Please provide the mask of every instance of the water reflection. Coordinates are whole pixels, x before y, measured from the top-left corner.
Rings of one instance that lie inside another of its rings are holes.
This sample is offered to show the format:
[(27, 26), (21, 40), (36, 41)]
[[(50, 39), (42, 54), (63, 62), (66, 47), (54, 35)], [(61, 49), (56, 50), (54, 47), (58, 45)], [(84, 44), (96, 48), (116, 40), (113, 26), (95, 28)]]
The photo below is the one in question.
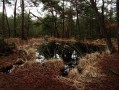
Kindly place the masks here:
[(40, 53), (36, 51), (36, 62), (38, 62), (43, 63), (45, 59), (45, 57), (44, 56), (39, 54)]

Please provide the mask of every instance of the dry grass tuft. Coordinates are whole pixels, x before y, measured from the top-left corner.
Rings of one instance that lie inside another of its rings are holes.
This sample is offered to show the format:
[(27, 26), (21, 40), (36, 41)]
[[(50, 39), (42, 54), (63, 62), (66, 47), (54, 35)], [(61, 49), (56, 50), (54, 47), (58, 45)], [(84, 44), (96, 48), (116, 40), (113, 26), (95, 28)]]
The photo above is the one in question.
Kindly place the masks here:
[(59, 38), (49, 37), (48, 40), (51, 41), (64, 42), (76, 42), (76, 39), (74, 38), (69, 39), (65, 38), (61, 39), (63, 38)]
[(68, 76), (68, 78), (69, 78), (75, 81), (80, 81), (81, 80), (79, 72), (77, 68), (72, 69), (69, 73)]
[(26, 61), (34, 60), (35, 59), (35, 55), (36, 51), (35, 48), (31, 47), (28, 45), (23, 45), (21, 46), (17, 46), (17, 50), (16, 51), (20, 56), (22, 58)]
[(101, 71), (96, 67), (92, 66), (88, 65), (89, 66), (86, 66), (84, 70), (83, 69), (81, 77), (90, 78), (99, 78), (101, 75), (99, 71)]
[(108, 53), (104, 52), (102, 53), (96, 52), (94, 53), (88, 54), (84, 57), (80, 59), (78, 67), (83, 68), (84, 68), (89, 65), (91, 66), (95, 66), (97, 64), (95, 63), (99, 63), (97, 62), (101, 60), (101, 57), (102, 59), (104, 55), (108, 55)]
[(78, 67), (83, 68), (84, 68), (89, 65), (93, 65), (92, 66), (96, 64), (98, 60), (101, 56), (100, 57), (100, 53), (96, 52), (97, 53), (88, 54), (84, 57), (80, 59), (78, 66)]
[(43, 66), (39, 63), (34, 61), (28, 61), (24, 64), (23, 68), (34, 68), (38, 67), (39, 68)]
[(101, 59), (101, 57), (102, 59), (104, 55), (108, 53), (102, 53), (94, 52), (96, 53), (89, 54), (88, 53), (85, 57), (81, 58), (77, 67), (71, 70), (68, 76), (68, 78), (78, 81), (89, 82), (94, 82), (92, 81), (97, 80), (101, 77), (105, 75), (106, 74), (101, 73), (101, 71), (97, 64)]
[[(69, 78), (61, 77), (56, 77), (57, 81), (58, 81), (64, 84), (65, 85), (69, 85), (71, 87), (75, 87), (75, 90), (84, 90), (84, 86), (83, 82), (77, 81)], [(71, 90), (72, 90), (72, 89), (71, 88)]]
[(93, 40), (93, 42), (92, 43), (96, 45), (106, 45), (106, 43), (104, 39), (96, 39), (98, 40)]
[(18, 66), (15, 67), (14, 71), (12, 71), (12, 74), (20, 72), (25, 70), (29, 70), (37, 68), (42, 68), (42, 65), (41, 64), (34, 61), (28, 61), (22, 65)]
[(60, 71), (64, 66), (63, 60), (48, 60), (46, 61), (42, 64), (46, 69), (51, 70), (54, 72), (52, 73), (59, 75), (60, 73)]
[(27, 61), (32, 60), (36, 59), (35, 58), (35, 54), (36, 52), (34, 48), (27, 48), (29, 49), (25, 49), (23, 50), (27, 53), (27, 57), (26, 55), (27, 58)]
[(14, 52), (17, 52), (24, 61), (28, 61), (36, 59), (35, 58), (35, 54), (36, 52), (35, 48), (43, 42), (43, 39), (41, 38), (34, 38), (30, 39), (27, 41), (22, 40), (19, 38), (11, 38), (4, 40), (9, 43), (15, 43), (16, 45), (16, 51)]
[(15, 43), (17, 47), (18, 46), (21, 46), (26, 45), (33, 46), (38, 45), (43, 42), (43, 38), (33, 38), (26, 41), (27, 40), (22, 40), (19, 38), (8, 38), (10, 39), (5, 39), (6, 42), (11, 43)]

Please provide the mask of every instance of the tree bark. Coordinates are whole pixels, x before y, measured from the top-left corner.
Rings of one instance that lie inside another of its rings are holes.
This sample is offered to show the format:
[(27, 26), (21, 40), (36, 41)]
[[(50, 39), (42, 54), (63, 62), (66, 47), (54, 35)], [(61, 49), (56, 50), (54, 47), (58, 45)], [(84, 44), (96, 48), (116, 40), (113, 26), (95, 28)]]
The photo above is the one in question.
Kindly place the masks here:
[(80, 32), (79, 23), (79, 16), (78, 5), (77, 0), (75, 1), (76, 5), (76, 11), (77, 23), (77, 28)]
[(60, 37), (57, 27), (57, 19), (55, 22), (55, 27), (56, 35), (55, 35), (58, 39)]
[(104, 20), (100, 13), (98, 12), (98, 8), (96, 6), (96, 2), (93, 1), (95, 0), (90, 0), (93, 10), (94, 9), (96, 16), (96, 18), (99, 24), (100, 28), (100, 30), (105, 38), (107, 45), (111, 53), (114, 53), (116, 50), (113, 45), (111, 41), (110, 35), (109, 37), (107, 30), (106, 32), (106, 30)]
[(64, 0), (63, 1), (63, 7), (62, 18), (63, 16), (62, 21), (62, 38), (64, 38), (65, 30), (64, 24), (65, 24), (64, 11)]
[(15, 1), (14, 14), (14, 37), (16, 37), (17, 36), (16, 31), (16, 10), (17, 0)]
[(21, 21), (22, 19), (21, 26), (21, 38), (22, 40), (26, 40), (25, 32), (24, 27), (24, 0), (21, 0), (21, 14), (22, 18)]
[(28, 20), (27, 31), (27, 37), (29, 37), (29, 33), (30, 29), (29, 31), (30, 27), (30, 10), (28, 16)]
[(2, 33), (4, 37), (5, 34), (5, 0), (3, 0), (3, 7), (2, 20)]
[(116, 4), (117, 14), (117, 35), (118, 47), (118, 54), (119, 52), (119, 0), (116, 0)]
[[(11, 32), (9, 24), (8, 17), (6, 16), (7, 25), (8, 29), (8, 36), (10, 37), (11, 36)], [(7, 15), (7, 14), (6, 13), (6, 15)]]

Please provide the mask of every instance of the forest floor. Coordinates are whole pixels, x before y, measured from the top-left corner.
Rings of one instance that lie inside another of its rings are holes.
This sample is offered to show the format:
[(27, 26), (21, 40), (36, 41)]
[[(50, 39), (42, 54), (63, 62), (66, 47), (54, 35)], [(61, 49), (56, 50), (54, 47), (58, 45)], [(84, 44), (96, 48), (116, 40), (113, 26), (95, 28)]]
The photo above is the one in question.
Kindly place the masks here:
[[(25, 50), (27, 54), (25, 55), (20, 55), (16, 53), (13, 53), (9, 55), (4, 57), (0, 57), (0, 90), (119, 90), (119, 56), (117, 53), (111, 54), (110, 54), (107, 52), (103, 52), (101, 53), (97, 52), (89, 54), (88, 54), (84, 57), (81, 58), (78, 65), (70, 71), (70, 73), (65, 77), (61, 76), (60, 71), (63, 68), (64, 64), (62, 60), (49, 60), (44, 62), (44, 64), (41, 64), (35, 60), (35, 53), (33, 48), (42, 43), (43, 41), (43, 39), (32, 39), (27, 42), (24, 42), (18, 39), (10, 39), (5, 41), (10, 42), (15, 42), (17, 45), (17, 49)], [(11, 66), (12, 64), (13, 68), (11, 72), (9, 73), (3, 73), (2, 70), (5, 67)], [(105, 44), (103, 42), (103, 40), (97, 40), (95, 41), (91, 41), (91, 43), (101, 44)], [(16, 65), (15, 63), (20, 61), (23, 61), (24, 63), (20, 65)], [(71, 41), (69, 40), (64, 40), (67, 41)], [(71, 40), (74, 41), (76, 40)]]

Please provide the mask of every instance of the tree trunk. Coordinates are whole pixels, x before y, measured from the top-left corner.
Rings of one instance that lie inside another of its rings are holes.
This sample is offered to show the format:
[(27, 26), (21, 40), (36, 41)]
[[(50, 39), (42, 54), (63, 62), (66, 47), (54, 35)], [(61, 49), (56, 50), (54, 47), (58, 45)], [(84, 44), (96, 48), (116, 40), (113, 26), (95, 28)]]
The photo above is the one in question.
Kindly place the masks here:
[[(53, 32), (51, 33), (53, 33), (53, 37), (55, 37), (56, 33), (54, 32), (56, 31), (55, 28), (55, 21), (56, 20), (52, 21), (53, 28)], [(54, 17), (53, 8), (51, 12), (52, 16), (52, 19), (54, 19)]]
[(78, 31), (80, 31), (79, 24), (79, 18), (78, 5), (77, 0), (76, 0), (75, 4), (76, 2), (76, 11), (77, 23), (77, 27)]
[(64, 24), (65, 24), (64, 11), (64, 0), (63, 1), (63, 9), (62, 18), (63, 16), (62, 21), (62, 38), (64, 38), (65, 30)]
[(4, 37), (5, 33), (5, 0), (3, 0), (3, 7), (2, 20), (2, 34)]
[(60, 37), (57, 27), (57, 21), (55, 21), (55, 24), (56, 36), (58, 39)]
[(55, 14), (56, 20), (55, 21), (55, 25), (56, 37), (59, 38), (60, 37), (57, 26), (57, 10), (56, 12), (56, 16)]
[(6, 28), (7, 32), (6, 30), (6, 36), (7, 34), (10, 38), (11, 34), (11, 32), (8, 19), (7, 15), (6, 6), (4, 10), (6, 11), (4, 11), (5, 13), (5, 14), (6, 26), (5, 24)]
[(24, 0), (21, 0), (21, 14), (22, 18), (21, 21), (22, 19), (21, 26), (21, 38), (22, 40), (26, 40), (24, 27)]
[(17, 36), (16, 31), (16, 10), (17, 0), (16, 0), (14, 10), (14, 37), (16, 37)]
[(118, 54), (119, 52), (119, 0), (116, 0), (116, 4), (117, 14), (117, 24), (118, 22), (117, 26), (118, 24), (117, 29), (117, 35), (118, 47)]
[(8, 29), (8, 36), (10, 37), (11, 36), (11, 32), (9, 24), (8, 17), (6, 16), (7, 25)]
[(104, 20), (103, 18), (98, 11), (98, 8), (96, 6), (96, 2), (93, 1), (95, 0), (90, 0), (93, 10), (94, 9), (96, 16), (97, 19), (100, 27), (100, 31), (102, 32), (104, 37), (105, 37), (107, 45), (111, 53), (114, 53), (116, 51), (113, 45), (112, 44), (111, 39), (106, 30)]
[(29, 31), (30, 27), (30, 10), (28, 16), (28, 20), (27, 31), (27, 37), (29, 37), (29, 33), (30, 29)]

